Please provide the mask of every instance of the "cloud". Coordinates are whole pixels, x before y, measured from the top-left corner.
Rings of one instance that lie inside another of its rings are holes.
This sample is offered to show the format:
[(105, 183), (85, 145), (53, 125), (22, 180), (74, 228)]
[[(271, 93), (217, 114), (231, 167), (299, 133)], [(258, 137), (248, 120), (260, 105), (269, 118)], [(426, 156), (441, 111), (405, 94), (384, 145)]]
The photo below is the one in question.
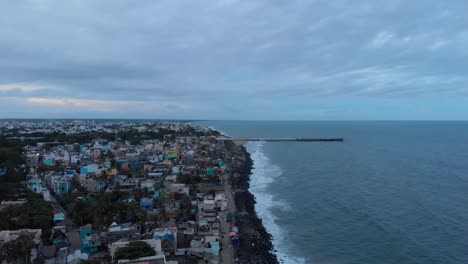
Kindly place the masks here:
[(72, 98), (55, 98), (33, 97), (27, 97), (22, 100), (27, 104), (34, 106), (51, 107), (56, 108), (60, 107), (71, 108), (78, 108), (88, 110), (101, 112), (120, 111), (127, 111), (130, 107), (132, 110), (151, 111), (164, 111), (169, 112), (181, 110), (189, 110), (192, 106), (188, 104), (177, 103), (173, 102), (156, 101), (151, 103), (143, 101), (127, 101), (105, 100), (82, 99)]
[(115, 101), (95, 100), (91, 100), (68, 98), (46, 98), (32, 97), (28, 97), (24, 99), (26, 103), (37, 106), (42, 106), (51, 107), (62, 106), (84, 108), (88, 108), (93, 110), (102, 111), (110, 111), (115, 110), (116, 107), (121, 107), (131, 105), (127, 102)]
[(394, 38), (394, 36), (393, 34), (386, 31), (382, 31), (378, 33), (371, 42), (371, 46), (377, 48), (379, 48), (385, 45), (389, 42)]
[[(258, 112), (257, 118), (273, 118), (280, 112), (290, 111), (292, 117), (315, 109), (294, 110), (294, 105), (303, 100), (315, 102), (331, 97), (338, 99), (368, 98), (383, 100), (388, 97), (399, 99), (427, 97), (463, 97), (468, 95), (466, 87), (467, 50), (468, 40), (463, 10), (468, 9), (468, 3), (462, 0), (433, 2), (391, 0), (383, 2), (342, 0), (336, 1), (303, 1), (299, 0), (281, 1), (254, 0), (250, 1), (218, 0), (199, 1), (183, 0), (141, 1), (137, 2), (128, 0), (78, 1), (2, 1), (0, 8), (7, 16), (0, 16), (0, 98), (19, 98), (25, 103), (22, 115), (41, 113), (50, 114), (54, 107), (64, 110), (68, 106), (100, 114), (132, 107), (132, 111), (119, 113), (125, 117), (147, 116), (147, 111), (165, 112), (167, 116), (223, 119), (224, 115), (237, 119), (252, 118), (248, 111), (230, 111), (238, 108), (255, 109), (262, 107), (269, 110)], [(257, 96), (271, 103), (259, 106)], [(0, 106), (0, 112), (8, 110), (5, 106)], [(333, 111), (333, 115), (340, 115), (339, 111)]]
[(432, 50), (438, 50), (443, 47), (447, 45), (449, 41), (439, 40), (435, 42), (430, 46), (431, 51)]
[(39, 86), (31, 84), (12, 83), (10, 84), (1, 84), (0, 87), (0, 92), (8, 92), (18, 90), (16, 91), (27, 92), (31, 92), (36, 91), (44, 89), (43, 88)]

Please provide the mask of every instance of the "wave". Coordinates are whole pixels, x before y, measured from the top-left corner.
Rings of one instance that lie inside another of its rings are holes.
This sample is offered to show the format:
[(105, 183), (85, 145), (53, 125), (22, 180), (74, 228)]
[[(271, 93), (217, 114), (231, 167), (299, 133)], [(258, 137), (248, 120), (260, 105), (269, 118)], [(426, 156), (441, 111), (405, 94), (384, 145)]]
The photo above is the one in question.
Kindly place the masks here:
[(280, 208), (283, 210), (290, 210), (289, 204), (274, 199), (273, 195), (267, 191), (267, 187), (276, 180), (275, 179), (281, 176), (283, 172), (279, 166), (272, 164), (268, 157), (263, 152), (265, 142), (251, 142), (246, 145), (247, 150), (250, 154), (254, 165), (252, 170), (252, 174), (250, 178), (250, 186), (249, 190), (254, 196), (256, 200), (255, 209), (257, 214), (262, 221), (268, 233), (272, 234), (272, 242), (278, 259), (281, 263), (290, 264), (306, 263), (305, 259), (288, 255), (286, 248), (285, 232), (276, 222), (277, 218), (272, 212), (272, 208)]
[(223, 131), (218, 129), (219, 128), (215, 128), (214, 126), (208, 126), (208, 128), (218, 132), (222, 134), (220, 135), (227, 137), (231, 137), (229, 134)]

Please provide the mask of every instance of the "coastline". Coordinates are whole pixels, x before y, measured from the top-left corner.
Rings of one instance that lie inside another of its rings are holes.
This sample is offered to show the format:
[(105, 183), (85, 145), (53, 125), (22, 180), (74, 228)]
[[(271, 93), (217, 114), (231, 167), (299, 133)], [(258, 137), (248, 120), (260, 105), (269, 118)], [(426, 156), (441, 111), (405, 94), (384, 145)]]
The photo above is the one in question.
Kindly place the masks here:
[(256, 201), (254, 195), (249, 191), (250, 179), (253, 167), (253, 161), (249, 153), (244, 146), (237, 146), (231, 142), (226, 142), (226, 145), (236, 159), (233, 165), (229, 182), (234, 193), (234, 198), (236, 209), (236, 224), (239, 229), (240, 245), (236, 251), (239, 263), (280, 263), (275, 253), (272, 241), (272, 237), (267, 231), (262, 221), (258, 216), (255, 210)]

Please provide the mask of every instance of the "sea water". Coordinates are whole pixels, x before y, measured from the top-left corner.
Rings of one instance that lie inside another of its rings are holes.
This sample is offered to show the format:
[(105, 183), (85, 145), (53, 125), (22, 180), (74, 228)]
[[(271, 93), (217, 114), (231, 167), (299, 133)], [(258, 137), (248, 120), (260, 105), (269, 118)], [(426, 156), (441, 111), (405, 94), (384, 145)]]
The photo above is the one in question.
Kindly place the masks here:
[(250, 185), (250, 189), (257, 201), (255, 209), (268, 231), (273, 237), (273, 243), (279, 259), (287, 263), (468, 263), (468, 122), (339, 122), (205, 121), (198, 124), (214, 127), (233, 137), (343, 137), (345, 142), (252, 142), (245, 145), (254, 162)]

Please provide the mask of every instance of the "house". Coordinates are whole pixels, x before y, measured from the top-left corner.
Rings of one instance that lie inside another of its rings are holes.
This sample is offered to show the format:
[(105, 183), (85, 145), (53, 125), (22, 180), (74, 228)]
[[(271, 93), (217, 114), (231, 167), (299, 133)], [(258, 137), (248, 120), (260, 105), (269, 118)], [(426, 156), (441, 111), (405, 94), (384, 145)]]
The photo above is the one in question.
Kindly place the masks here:
[(84, 187), (87, 191), (92, 193), (97, 192), (103, 191), (106, 185), (105, 181), (98, 180), (94, 177), (94, 173), (90, 174), (86, 174), (86, 175), (79, 174), (78, 178), (80, 185)]
[(54, 224), (58, 222), (63, 221), (65, 220), (65, 216), (63, 212), (56, 212), (58, 213), (54, 213), (54, 217), (53, 220)]
[(88, 225), (80, 227), (80, 238), (81, 242), (80, 244), (81, 248), (81, 252), (89, 254), (90, 253), (94, 253), (98, 251), (98, 247), (100, 247), (101, 243), (98, 236), (97, 235), (93, 233), (92, 227), (89, 223)]
[(215, 169), (213, 168), (207, 168), (206, 171), (206, 175), (209, 176), (213, 176), (215, 173)]
[(143, 170), (146, 172), (151, 171), (153, 169), (153, 165), (151, 164), (147, 164), (143, 165)]
[(101, 155), (101, 151), (99, 150), (94, 150), (93, 153), (93, 159), (95, 160), (99, 159), (100, 155)]
[(198, 206), (199, 210), (203, 212), (216, 212), (216, 203), (214, 199), (207, 199), (205, 198), (202, 203), (199, 203)]
[(88, 260), (89, 256), (87, 253), (83, 253), (79, 250), (75, 250), (75, 252), (70, 252), (73, 254), (69, 254), (66, 258), (66, 263), (73, 264), (82, 262), (80, 261), (82, 260)]
[(184, 184), (171, 183), (173, 184), (166, 185), (168, 186), (166, 187), (171, 193), (175, 193), (184, 194), (187, 196), (189, 195), (189, 190), (191, 189)]
[(84, 174), (82, 175), (89, 173), (98, 173), (98, 168), (97, 164), (90, 164), (86, 166), (82, 166), (80, 169), (80, 174)]
[(166, 228), (157, 228), (154, 230), (153, 239), (155, 240), (159, 240), (161, 244), (161, 249), (167, 254), (174, 253), (177, 248), (177, 227), (170, 227)]
[(141, 238), (140, 228), (139, 225), (134, 224), (130, 223), (127, 223), (119, 225), (115, 222), (113, 222), (109, 227), (105, 235), (103, 236), (107, 239), (105, 240), (109, 243), (112, 243), (121, 240), (131, 241), (134, 240), (140, 240)]
[(65, 175), (68, 177), (73, 177), (76, 173), (76, 171), (72, 169), (68, 169), (65, 171)]
[(149, 192), (153, 192), (154, 191), (155, 181), (156, 180), (150, 179), (142, 181), (140, 183), (140, 188), (142, 189), (146, 188)]
[(37, 194), (41, 194), (43, 190), (43, 188), (41, 180), (37, 178), (33, 178), (28, 181), (28, 188), (33, 191), (33, 192)]
[(153, 198), (141, 198), (140, 201), (140, 208), (143, 209), (152, 210), (154, 206), (154, 202)]
[(130, 191), (134, 189), (138, 184), (138, 180), (134, 178), (129, 178), (128, 176), (124, 175), (118, 175), (116, 181), (115, 180), (116, 188), (119, 189), (121, 191)]
[(64, 179), (59, 179), (54, 182), (54, 188), (55, 192), (57, 195), (68, 194), (69, 190), (69, 184), (68, 180)]
[(205, 251), (204, 243), (203, 242), (203, 238), (199, 237), (196, 238), (191, 240), (190, 245), (190, 253), (193, 255), (201, 257), (204, 255)]
[(43, 199), (47, 202), (51, 202), (52, 200), (51, 196), (50, 191), (45, 189), (44, 191), (43, 189), (42, 196), (43, 194)]
[(219, 241), (212, 241), (205, 244), (207, 244), (205, 248), (205, 253), (210, 254), (218, 255), (220, 250), (220, 248)]
[(174, 175), (179, 175), (181, 170), (181, 167), (179, 166), (173, 166), (171, 169), (171, 173)]
[(76, 154), (72, 154), (74, 155), (70, 155), (70, 162), (73, 164), (78, 164), (76, 163), (80, 162), (80, 156)]
[(131, 168), (134, 169), (140, 169), (141, 167), (141, 163), (139, 162), (135, 161), (131, 163)]
[(218, 211), (224, 211), (228, 209), (228, 204), (226, 195), (223, 191), (222, 193), (218, 193), (216, 194), (214, 199), (215, 201), (216, 207)]
[(178, 214), (180, 209), (182, 205), (182, 201), (176, 200), (169, 200), (164, 203), (164, 205), (165, 211), (168, 216), (174, 216), (174, 217)]
[(177, 180), (177, 176), (175, 175), (168, 175), (170, 176), (166, 176), (165, 180), (167, 183), (167, 184), (171, 183), (175, 183)]
[(43, 164), (49, 166), (55, 165), (54, 164), (54, 159), (51, 157), (47, 157), (49, 158), (44, 158), (43, 160)]
[(169, 160), (173, 159), (177, 159), (178, 158), (178, 154), (177, 151), (173, 150), (170, 150), (172, 151), (168, 151), (165, 155), (165, 158)]
[[(109, 163), (109, 167), (105, 167), (108, 169), (105, 170), (105, 174), (108, 176), (116, 176), (118, 172), (116, 168), (110, 168), (111, 166)], [(106, 162), (105, 163), (106, 165)]]

